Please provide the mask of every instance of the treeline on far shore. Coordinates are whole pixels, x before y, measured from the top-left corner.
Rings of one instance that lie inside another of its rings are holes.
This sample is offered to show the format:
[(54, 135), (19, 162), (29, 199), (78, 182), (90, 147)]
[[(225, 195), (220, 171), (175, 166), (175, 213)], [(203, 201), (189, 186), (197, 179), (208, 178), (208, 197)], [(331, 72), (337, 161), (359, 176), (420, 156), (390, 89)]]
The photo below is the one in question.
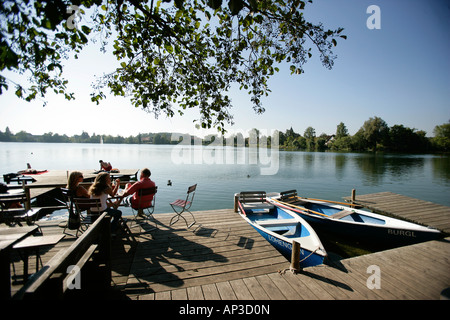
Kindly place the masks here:
[(440, 125), (435, 126), (433, 132), (435, 137), (426, 137), (426, 132), (421, 130), (413, 129), (400, 125), (396, 125), (389, 127), (385, 121), (378, 117), (368, 119), (353, 136), (349, 134), (345, 124), (342, 122), (337, 125), (336, 131), (333, 135), (322, 134), (317, 137), (314, 128), (308, 127), (304, 132), (303, 136), (294, 132), (291, 128), (284, 133), (280, 133), (280, 137), (279, 142), (281, 147), (287, 150), (326, 151), (379, 151), (399, 153), (423, 153), (446, 152), (450, 152), (450, 122)]
[[(292, 127), (284, 132), (279, 131), (279, 146), (281, 150), (302, 151), (376, 151), (410, 153), (421, 153), (450, 152), (450, 122), (435, 126), (433, 133), (435, 137), (426, 137), (426, 132), (421, 130), (413, 129), (400, 125), (388, 126), (384, 120), (376, 116), (366, 121), (354, 135), (350, 135), (343, 121), (337, 125), (336, 132), (330, 135), (323, 133), (317, 136), (314, 127), (307, 127), (302, 135), (294, 131)], [(83, 130), (81, 135), (68, 136), (50, 132), (42, 135), (36, 135), (23, 131), (13, 134), (7, 126), (4, 132), (0, 130), (0, 142), (34, 142), (57, 143), (107, 143), (116, 144), (178, 144), (182, 140), (172, 141), (172, 133), (141, 133), (136, 136), (123, 137), (119, 136), (89, 134)], [(203, 145), (207, 145), (215, 140), (218, 136), (210, 135), (201, 140)], [(248, 146), (248, 139), (241, 136), (239, 140), (235, 134), (235, 144), (244, 138), (245, 146)], [(268, 136), (266, 141), (270, 146), (272, 137)], [(256, 134), (260, 135), (259, 130), (255, 129)], [(193, 143), (194, 139), (201, 139), (196, 137), (191, 137)]]
[(94, 143), (117, 144), (177, 144), (179, 141), (172, 142), (171, 139), (172, 133), (141, 133), (136, 136), (122, 137), (124, 136), (100, 135), (95, 134), (91, 135), (84, 131), (79, 135), (69, 136), (51, 132), (40, 135), (36, 135), (23, 131), (13, 134), (7, 126), (4, 133), (0, 129), (0, 142), (32, 142), (55, 143)]

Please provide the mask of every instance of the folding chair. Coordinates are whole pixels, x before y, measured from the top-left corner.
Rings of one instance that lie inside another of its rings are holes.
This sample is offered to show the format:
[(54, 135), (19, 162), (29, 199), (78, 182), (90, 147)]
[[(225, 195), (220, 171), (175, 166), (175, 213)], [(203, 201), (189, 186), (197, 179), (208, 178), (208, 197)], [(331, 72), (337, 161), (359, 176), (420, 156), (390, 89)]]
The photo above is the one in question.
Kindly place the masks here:
[(66, 234), (66, 229), (73, 230), (77, 230), (75, 236), (77, 237), (78, 236), (78, 232), (81, 224), (81, 218), (78, 213), (79, 212), (74, 209), (74, 205), (72, 191), (66, 188), (60, 188), (63, 198), (64, 202), (57, 198), (55, 198), (55, 200), (65, 205), (68, 211), (69, 215), (67, 222), (64, 228), (63, 233)]
[[(153, 216), (154, 211), (156, 202), (156, 195), (158, 187), (154, 186), (156, 187), (144, 188), (137, 191), (139, 202), (138, 200), (137, 209), (133, 208), (131, 205), (131, 197), (127, 198), (126, 201), (130, 206), (132, 210), (134, 217), (135, 222), (139, 216), (143, 218), (139, 224), (143, 224), (144, 220), (148, 220), (153, 219), (155, 222), (155, 228), (157, 228), (156, 222)], [(153, 199), (149, 206), (143, 206), (141, 203), (143, 196), (148, 196), (153, 194)]]
[(78, 237), (78, 231), (82, 232), (86, 230), (88, 224), (93, 224), (92, 218), (83, 217), (82, 212), (85, 211), (89, 211), (91, 207), (95, 207), (100, 208), (100, 204), (99, 199), (77, 198), (77, 203), (72, 191), (65, 188), (61, 188), (65, 204), (69, 212), (69, 217), (66, 225), (64, 229), (63, 233), (67, 234), (66, 231), (67, 229), (72, 230), (76, 230), (75, 236)]
[[(189, 228), (196, 223), (195, 217), (193, 215), (189, 210), (192, 205), (197, 185), (196, 183), (195, 185), (193, 185), (188, 188), (187, 195), (185, 200), (178, 199), (171, 203), (170, 204), (176, 215), (171, 218), (169, 226), (170, 225), (174, 224), (179, 221), (180, 216), (185, 222), (188, 229)], [(187, 222), (187, 221), (182, 215), (185, 211), (189, 212), (194, 220), (189, 226)], [(173, 222), (171, 221), (176, 218), (176, 221)]]
[[(96, 220), (101, 214), (102, 213), (100, 209), (101, 205), (100, 199), (96, 199), (75, 197), (73, 199), (75, 206), (76, 209), (80, 215), (81, 219), (81, 222), (86, 225), (93, 224)], [(86, 216), (82, 216), (81, 213), (86, 210)], [(92, 211), (91, 208), (96, 208), (96, 211)]]
[[(36, 221), (39, 212), (41, 208), (33, 208), (29, 210), (25, 209), (26, 197), (25, 193), (0, 194), (0, 222), (5, 222), (6, 224), (11, 226), (17, 223), (20, 226), (22, 226), (21, 222), (24, 221), (28, 224), (34, 224)], [(14, 205), (19, 203), (21, 207)]]

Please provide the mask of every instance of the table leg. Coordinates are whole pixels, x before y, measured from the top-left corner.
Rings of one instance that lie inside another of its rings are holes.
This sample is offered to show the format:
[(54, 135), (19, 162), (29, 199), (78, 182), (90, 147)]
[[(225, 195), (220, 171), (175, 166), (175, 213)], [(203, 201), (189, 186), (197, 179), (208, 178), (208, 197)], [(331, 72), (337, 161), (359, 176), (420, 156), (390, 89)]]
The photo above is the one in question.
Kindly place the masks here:
[(11, 299), (11, 284), (10, 263), (10, 254), (11, 250), (9, 249), (5, 249), (0, 251), (0, 300), (4, 300)]
[(28, 249), (25, 249), (24, 252), (23, 260), (24, 264), (24, 282), (28, 280), (28, 255), (29, 257)]

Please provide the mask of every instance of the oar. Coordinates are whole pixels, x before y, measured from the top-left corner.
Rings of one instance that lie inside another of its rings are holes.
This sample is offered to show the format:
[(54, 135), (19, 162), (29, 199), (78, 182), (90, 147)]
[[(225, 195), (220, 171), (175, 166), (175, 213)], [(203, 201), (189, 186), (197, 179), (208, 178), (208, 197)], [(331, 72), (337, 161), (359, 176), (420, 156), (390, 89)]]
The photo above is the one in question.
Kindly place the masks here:
[(353, 204), (340, 202), (328, 200), (320, 199), (309, 198), (303, 197), (296, 197), (300, 200), (306, 199), (307, 200), (316, 201), (332, 203), (343, 205), (350, 206), (357, 206), (359, 205)]
[(326, 217), (330, 217), (322, 213), (312, 210), (302, 207), (287, 203), (274, 199), (272, 199), (272, 200), (284, 205), (294, 207), (311, 213), (319, 215)]

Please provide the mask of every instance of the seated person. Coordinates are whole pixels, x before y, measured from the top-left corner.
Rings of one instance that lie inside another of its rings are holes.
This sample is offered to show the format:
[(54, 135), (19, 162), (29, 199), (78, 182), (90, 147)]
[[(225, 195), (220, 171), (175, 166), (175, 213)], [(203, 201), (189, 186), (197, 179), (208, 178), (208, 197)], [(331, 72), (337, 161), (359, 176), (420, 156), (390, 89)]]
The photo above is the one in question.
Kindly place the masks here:
[(70, 174), (66, 188), (70, 190), (72, 193), (74, 197), (80, 197), (89, 198), (89, 196), (88, 192), (84, 187), (79, 185), (83, 180), (83, 174), (78, 171), (74, 171)]
[(111, 166), (110, 162), (104, 162), (103, 160), (99, 160), (100, 166), (100, 171), (113, 172), (118, 172), (120, 171), (116, 168), (113, 169), (112, 164)]
[(139, 210), (141, 208), (145, 208), (150, 206), (153, 200), (154, 194), (144, 195), (140, 198), (137, 191), (141, 189), (152, 188), (150, 187), (155, 187), (155, 183), (150, 179), (151, 173), (147, 167), (141, 170), (140, 176), (140, 180), (136, 182), (132, 185), (128, 183), (124, 191), (123, 196), (124, 197), (131, 195), (134, 196), (125, 199), (125, 203), (130, 204), (132, 208), (138, 210), (138, 214), (143, 215), (142, 210)]
[(111, 226), (111, 231), (114, 235), (118, 227), (120, 219), (122, 215), (121, 211), (117, 209), (120, 202), (120, 199), (113, 202), (108, 201), (108, 196), (114, 197), (116, 194), (119, 187), (120, 181), (119, 179), (116, 179), (116, 185), (111, 185), (111, 178), (109, 173), (104, 172), (97, 175), (94, 181), (89, 190), (89, 194), (92, 199), (100, 199), (100, 206), (99, 211), (95, 208), (91, 207), (90, 209), (91, 213), (97, 212), (99, 213), (106, 212), (112, 217)]

